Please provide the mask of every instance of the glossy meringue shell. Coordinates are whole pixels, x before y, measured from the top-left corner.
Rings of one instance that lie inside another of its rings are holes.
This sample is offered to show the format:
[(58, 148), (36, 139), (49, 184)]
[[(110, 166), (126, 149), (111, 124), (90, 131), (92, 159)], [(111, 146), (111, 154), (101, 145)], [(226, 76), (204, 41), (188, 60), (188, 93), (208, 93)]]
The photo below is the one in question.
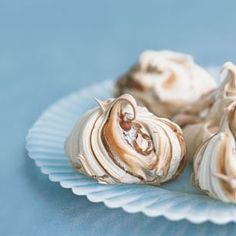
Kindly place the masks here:
[(137, 106), (135, 99), (131, 96), (126, 94), (115, 99), (111, 99), (104, 101), (98, 101), (99, 106), (86, 113), (75, 126), (66, 143), (66, 152), (75, 168), (82, 173), (95, 178), (102, 183), (144, 183), (156, 185), (170, 180), (178, 176), (182, 171), (186, 162), (185, 154), (186, 150), (185, 142), (182, 135), (182, 132), (178, 126), (172, 122), (163, 118), (159, 118), (148, 112), (146, 108)]
[(226, 202), (236, 203), (236, 101), (229, 106), (222, 119), (220, 128), (218, 133), (204, 143), (199, 149), (196, 153), (194, 160), (194, 170), (193, 181), (194, 185), (198, 187), (212, 197), (220, 200)]
[(195, 101), (200, 98), (200, 96), (208, 92), (216, 87), (216, 83), (209, 73), (199, 66), (193, 61), (192, 57), (186, 54), (170, 51), (146, 51), (140, 55), (138, 64), (134, 65), (129, 71), (118, 80), (115, 89), (115, 95), (118, 96), (124, 93), (129, 93), (137, 99), (138, 103), (147, 107), (150, 111), (158, 116), (169, 118), (171, 118), (183, 107), (190, 103)]

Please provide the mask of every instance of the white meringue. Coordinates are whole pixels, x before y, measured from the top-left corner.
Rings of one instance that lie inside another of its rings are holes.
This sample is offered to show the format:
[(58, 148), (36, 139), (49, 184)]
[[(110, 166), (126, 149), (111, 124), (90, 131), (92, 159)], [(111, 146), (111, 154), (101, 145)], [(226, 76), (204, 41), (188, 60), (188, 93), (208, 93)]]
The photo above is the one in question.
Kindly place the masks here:
[(71, 135), (67, 138), (65, 149), (74, 167), (82, 173), (95, 178), (101, 183), (144, 183), (156, 185), (170, 180), (178, 176), (182, 171), (186, 162), (185, 156), (186, 148), (181, 129), (174, 123), (166, 119), (156, 117), (145, 108), (136, 105), (136, 100), (130, 95), (126, 94), (115, 99), (111, 99), (104, 101), (98, 101), (99, 106), (87, 112), (75, 126), (72, 131)]
[(209, 73), (195, 63), (190, 55), (169, 51), (146, 51), (140, 55), (138, 64), (134, 66), (123, 76), (118, 80), (115, 89), (115, 95), (119, 96), (124, 93), (128, 93), (132, 95), (137, 99), (138, 103), (146, 106), (150, 111), (159, 116), (170, 118), (178, 112), (180, 108), (185, 106), (187, 104), (195, 101), (200, 98), (200, 96), (210, 91), (216, 87), (216, 83)]
[(225, 109), (233, 102), (236, 101), (236, 67), (232, 62), (227, 62), (222, 66), (221, 73), (224, 79), (219, 87), (206, 95), (202, 96), (197, 102), (191, 104), (185, 108), (177, 115), (172, 120), (177, 123), (182, 127), (187, 146), (187, 158), (191, 160), (198, 147), (205, 141), (212, 136), (218, 131), (221, 119)]
[(193, 184), (198, 187), (212, 197), (221, 200), (225, 202), (229, 202), (236, 203), (236, 102), (233, 102), (228, 108), (221, 120), (221, 124), (219, 130), (216, 135), (212, 137), (203, 144), (196, 153), (194, 160), (194, 165)]

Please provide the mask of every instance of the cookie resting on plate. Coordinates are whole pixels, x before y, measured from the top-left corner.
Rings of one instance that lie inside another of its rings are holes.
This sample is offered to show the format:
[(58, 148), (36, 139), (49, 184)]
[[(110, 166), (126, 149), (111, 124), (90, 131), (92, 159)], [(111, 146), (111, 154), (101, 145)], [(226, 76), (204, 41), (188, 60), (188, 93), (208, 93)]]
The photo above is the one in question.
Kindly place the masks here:
[(138, 103), (146, 107), (150, 111), (156, 115), (161, 117), (170, 118), (177, 114), (179, 110), (188, 104), (197, 100), (204, 94), (216, 88), (216, 83), (213, 77), (204, 69), (195, 63), (192, 57), (189, 55), (172, 51), (146, 51), (140, 55), (138, 63), (133, 66), (129, 71), (119, 78), (115, 86), (114, 91), (115, 96), (119, 96), (125, 93), (131, 94), (136, 99)]
[(74, 127), (66, 142), (65, 148), (73, 166), (80, 172), (97, 179), (101, 183), (129, 183), (148, 184), (157, 185), (175, 178), (183, 171), (186, 163), (185, 152), (186, 154), (186, 147), (182, 132), (178, 125), (164, 118), (159, 118), (151, 113), (145, 108), (137, 105), (135, 99), (130, 95), (126, 94), (114, 99), (110, 99), (103, 101), (98, 101), (98, 106), (84, 114)]

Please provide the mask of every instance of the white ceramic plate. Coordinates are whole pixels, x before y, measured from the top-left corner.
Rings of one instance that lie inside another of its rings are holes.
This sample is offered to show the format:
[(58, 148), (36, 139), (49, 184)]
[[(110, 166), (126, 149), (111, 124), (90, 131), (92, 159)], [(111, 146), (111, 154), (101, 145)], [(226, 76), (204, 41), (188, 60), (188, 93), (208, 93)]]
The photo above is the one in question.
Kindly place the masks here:
[(188, 166), (183, 174), (177, 180), (158, 187), (139, 185), (103, 185), (98, 183), (94, 180), (74, 171), (69, 161), (64, 152), (64, 142), (71, 130), (73, 126), (83, 113), (96, 105), (94, 98), (105, 99), (112, 96), (113, 81), (106, 81), (79, 91), (64, 98), (45, 111), (30, 130), (26, 140), (26, 147), (30, 156), (40, 168), (43, 173), (48, 175), (51, 181), (59, 182), (62, 187), (72, 189), (73, 193), (77, 195), (86, 195), (89, 200), (93, 202), (104, 202), (106, 206), (112, 208), (121, 207), (126, 211), (131, 213), (142, 212), (148, 216), (163, 216), (171, 220), (177, 220), (186, 219), (194, 223), (200, 223), (206, 221), (210, 221), (219, 224), (225, 224), (229, 222), (236, 222), (236, 206), (230, 204), (226, 204), (212, 199), (193, 188), (190, 180), (191, 170), (191, 166)]

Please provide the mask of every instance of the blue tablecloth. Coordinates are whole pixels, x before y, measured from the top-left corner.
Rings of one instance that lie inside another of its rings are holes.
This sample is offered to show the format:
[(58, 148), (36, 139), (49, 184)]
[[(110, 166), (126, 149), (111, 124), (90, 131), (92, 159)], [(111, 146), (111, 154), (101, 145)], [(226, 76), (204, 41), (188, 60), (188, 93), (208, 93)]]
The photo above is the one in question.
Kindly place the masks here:
[(136, 59), (140, 52), (146, 49), (159, 49), (168, 48), (193, 54), (198, 63), (205, 65), (219, 65), (228, 60), (236, 61), (236, 26), (235, 1), (176, 1), (172, 0), (160, 1), (111, 1), (107, 0), (93, 1), (27, 0), (18, 1), (14, 0), (1, 0), (0, 5), (0, 124), (0, 235), (121, 235), (176, 235), (199, 235), (210, 234), (214, 231), (215, 235), (227, 234), (236, 235), (236, 225), (217, 226), (210, 223), (194, 225), (186, 221), (170, 222), (162, 217), (156, 218), (149, 218), (141, 214), (128, 214), (119, 209), (109, 209), (101, 203), (97, 204), (89, 202), (86, 198), (73, 195), (71, 191), (61, 188), (59, 184), (50, 182), (46, 176), (42, 175), (32, 161), (28, 157), (24, 147), (27, 131), (43, 110), (53, 102), (73, 91), (99, 81), (110, 78), (115, 78), (127, 69)]

